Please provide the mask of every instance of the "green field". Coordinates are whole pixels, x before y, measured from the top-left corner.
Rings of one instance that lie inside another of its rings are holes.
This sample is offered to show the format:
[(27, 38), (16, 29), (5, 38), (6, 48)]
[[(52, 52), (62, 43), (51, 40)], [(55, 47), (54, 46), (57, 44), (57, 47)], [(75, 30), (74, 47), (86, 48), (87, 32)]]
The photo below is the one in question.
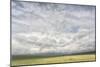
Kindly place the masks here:
[(91, 61), (95, 61), (96, 59), (95, 58), (95, 54), (80, 54), (78, 55), (72, 55), (62, 56), (58, 56), (44, 57), (40, 57), (36, 56), (38, 57), (30, 56), (31, 57), (27, 56), (26, 55), (26, 59), (25, 57), (20, 57), (12, 59), (11, 64), (11, 66), (15, 66), (24, 65), (32, 65), (45, 64), (50, 64), (61, 63), (65, 63), (78, 62)]

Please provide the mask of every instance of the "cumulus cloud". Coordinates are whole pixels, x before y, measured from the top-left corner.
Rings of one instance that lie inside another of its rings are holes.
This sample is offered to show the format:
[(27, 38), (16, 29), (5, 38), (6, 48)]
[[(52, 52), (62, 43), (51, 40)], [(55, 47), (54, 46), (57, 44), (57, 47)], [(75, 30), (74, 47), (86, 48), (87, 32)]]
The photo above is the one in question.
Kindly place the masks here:
[[(13, 43), (13, 54), (34, 54), (32, 55), (36, 54), (36, 55), (44, 53), (58, 53), (56, 54), (60, 53), (69, 54), (75, 53), (86, 52), (95, 51), (95, 39), (94, 34), (91, 34), (91, 38), (90, 36), (90, 32), (88, 31), (84, 31), (80, 30), (82, 31), (75, 33), (60, 33), (58, 32), (54, 33), (56, 32), (50, 33), (52, 32), (46, 33), (37, 32), (27, 33), (18, 33), (12, 37), (15, 37), (12, 39), (16, 41), (12, 41)], [(20, 53), (19, 51), (20, 49)]]
[(82, 52), (86, 52), (95, 51), (95, 6), (78, 5), (60, 4), (47, 3), (33, 2), (27, 2), (17, 1), (13, 1), (12, 4), (12, 53), (13, 55), (30, 54), (37, 55), (48, 54), (48, 55), (52, 53), (53, 54), (69, 54)]

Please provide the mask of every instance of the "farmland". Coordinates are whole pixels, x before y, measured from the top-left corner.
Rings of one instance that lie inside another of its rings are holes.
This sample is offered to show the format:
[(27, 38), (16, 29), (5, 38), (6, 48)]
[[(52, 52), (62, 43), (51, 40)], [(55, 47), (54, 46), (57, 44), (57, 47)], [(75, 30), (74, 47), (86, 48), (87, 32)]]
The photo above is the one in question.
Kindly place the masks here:
[(83, 62), (88, 61), (86, 62), (91, 61), (95, 61), (96, 59), (95, 58), (95, 54), (91, 53), (92, 54), (82, 54), (74, 55), (70, 55), (56, 56), (42, 57), (44, 56), (40, 57), (42, 56), (23, 56), (17, 57), (12, 59), (11, 64), (13, 66), (26, 65), (36, 65), (40, 64), (38, 65), (43, 64), (51, 64), (62, 63), (66, 63), (79, 62)]

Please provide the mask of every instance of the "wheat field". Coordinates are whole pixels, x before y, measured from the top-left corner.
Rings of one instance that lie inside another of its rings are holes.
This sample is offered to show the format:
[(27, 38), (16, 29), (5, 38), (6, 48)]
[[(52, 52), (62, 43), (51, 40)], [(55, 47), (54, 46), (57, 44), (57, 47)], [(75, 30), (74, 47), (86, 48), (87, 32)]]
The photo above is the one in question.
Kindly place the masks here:
[(11, 62), (11, 66), (15, 66), (26, 65), (36, 65), (40, 64), (38, 65), (43, 64), (50, 64), (63, 63), (67, 63), (78, 62), (91, 61), (95, 61), (96, 59), (95, 58), (95, 54), (85, 54), (81, 55), (75, 55), (61, 56), (53, 57), (39, 58), (33, 58), (35, 57), (26, 59), (20, 59), (12, 60)]

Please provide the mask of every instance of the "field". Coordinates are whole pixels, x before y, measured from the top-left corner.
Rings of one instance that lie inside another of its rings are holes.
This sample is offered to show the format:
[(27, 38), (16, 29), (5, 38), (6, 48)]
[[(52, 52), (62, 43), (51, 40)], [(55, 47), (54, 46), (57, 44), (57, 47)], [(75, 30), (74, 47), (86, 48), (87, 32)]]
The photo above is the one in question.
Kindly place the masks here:
[(15, 66), (24, 65), (32, 65), (45, 64), (50, 64), (61, 63), (65, 63), (78, 62), (91, 61), (95, 61), (96, 59), (95, 58), (95, 54), (80, 54), (78, 55), (73, 55), (61, 56), (57, 56), (45, 57), (41, 57), (37, 56), (37, 57), (32, 56), (28, 57), (30, 56), (26, 56), (26, 58), (24, 57), (20, 57), (12, 59), (11, 64), (11, 66)]

